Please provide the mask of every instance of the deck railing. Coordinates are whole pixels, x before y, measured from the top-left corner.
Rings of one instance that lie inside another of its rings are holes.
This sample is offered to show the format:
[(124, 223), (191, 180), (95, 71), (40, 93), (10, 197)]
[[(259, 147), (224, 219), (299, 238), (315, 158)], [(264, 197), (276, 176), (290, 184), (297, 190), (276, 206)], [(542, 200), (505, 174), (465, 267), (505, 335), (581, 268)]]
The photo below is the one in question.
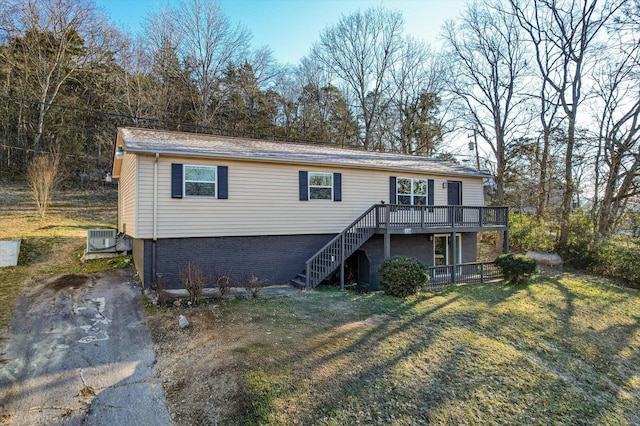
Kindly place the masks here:
[(433, 266), (429, 267), (430, 273), (430, 278), (426, 288), (433, 288), (440, 287), (452, 284), (468, 283), (483, 283), (489, 281), (493, 281), (501, 278), (500, 272), (494, 262), (474, 262), (455, 265), (449, 265)]
[(507, 226), (508, 218), (508, 207), (460, 206), (428, 206), (396, 205), (380, 205), (385, 211), (379, 226), (388, 228), (399, 227), (425, 228), (436, 227), (478, 227), (482, 228), (496, 226)]

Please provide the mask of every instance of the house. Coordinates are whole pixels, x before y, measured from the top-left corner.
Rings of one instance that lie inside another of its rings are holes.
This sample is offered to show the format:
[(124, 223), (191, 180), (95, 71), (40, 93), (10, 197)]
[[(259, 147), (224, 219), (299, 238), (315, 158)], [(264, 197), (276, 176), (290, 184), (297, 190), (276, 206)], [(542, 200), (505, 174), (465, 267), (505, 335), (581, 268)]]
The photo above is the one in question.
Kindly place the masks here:
[(445, 274), (453, 281), (463, 264), (471, 264), (477, 260), (477, 233), (483, 231), (503, 232), (508, 245), (507, 208), (483, 206), (483, 180), (487, 175), (470, 168), (426, 157), (345, 149), (333, 146), (298, 144), (239, 138), (120, 127), (117, 134), (112, 176), (119, 179), (118, 206), (118, 231), (132, 238), (133, 260), (144, 286), (150, 286), (158, 276), (169, 286), (180, 287), (179, 270), (191, 261), (201, 262), (215, 272), (227, 274), (238, 280), (252, 273), (272, 284), (291, 282), (310, 289), (336, 272), (344, 280), (365, 282), (375, 289), (378, 285), (377, 269), (384, 259), (396, 255), (411, 255), (431, 266), (433, 276)]

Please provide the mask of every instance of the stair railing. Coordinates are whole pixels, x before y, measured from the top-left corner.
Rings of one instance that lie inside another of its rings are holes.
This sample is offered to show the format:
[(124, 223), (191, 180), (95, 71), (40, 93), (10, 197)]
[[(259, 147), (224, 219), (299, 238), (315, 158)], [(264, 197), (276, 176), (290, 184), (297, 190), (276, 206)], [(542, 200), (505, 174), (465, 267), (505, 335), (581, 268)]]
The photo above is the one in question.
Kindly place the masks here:
[(331, 240), (310, 258), (306, 262), (306, 289), (313, 289), (339, 267), (344, 261), (367, 241), (375, 233), (384, 217), (383, 213), (384, 205), (373, 205), (353, 222)]

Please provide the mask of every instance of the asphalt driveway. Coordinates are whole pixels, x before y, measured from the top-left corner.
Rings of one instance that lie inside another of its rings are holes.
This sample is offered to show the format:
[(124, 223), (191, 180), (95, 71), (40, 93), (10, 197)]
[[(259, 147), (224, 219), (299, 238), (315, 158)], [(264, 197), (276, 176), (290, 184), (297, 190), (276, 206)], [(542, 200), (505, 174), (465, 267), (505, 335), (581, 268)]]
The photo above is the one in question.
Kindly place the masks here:
[(10, 330), (10, 339), (0, 362), (0, 424), (24, 425), (171, 425), (171, 420), (167, 410), (163, 389), (154, 367), (155, 357), (149, 331), (144, 324), (140, 293), (130, 269), (122, 269), (96, 274), (77, 274), (52, 277), (37, 285), (18, 302)]

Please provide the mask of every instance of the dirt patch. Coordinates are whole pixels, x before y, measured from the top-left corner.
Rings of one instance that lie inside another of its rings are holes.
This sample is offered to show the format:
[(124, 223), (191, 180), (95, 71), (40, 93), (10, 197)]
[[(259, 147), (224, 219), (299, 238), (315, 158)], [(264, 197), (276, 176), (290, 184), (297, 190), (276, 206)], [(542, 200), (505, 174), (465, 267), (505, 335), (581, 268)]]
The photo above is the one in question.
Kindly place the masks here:
[(246, 342), (247, 337), (242, 327), (232, 328), (219, 323), (215, 312), (191, 308), (187, 314), (190, 324), (186, 329), (179, 328), (177, 311), (172, 309), (148, 319), (157, 355), (157, 367), (165, 390), (169, 410), (175, 424), (193, 425), (204, 424), (216, 424), (238, 418), (243, 408), (235, 401), (239, 390), (238, 367), (234, 363), (233, 352), (241, 342)]
[[(290, 401), (272, 407), (274, 392), (279, 392), (280, 386), (291, 387), (284, 378), (295, 363), (304, 369), (305, 357), (313, 348), (347, 344), (346, 339), (335, 339), (336, 334), (344, 335), (352, 332), (338, 329), (346, 323), (356, 323), (357, 333), (372, 328), (388, 319), (386, 315), (354, 316), (354, 305), (341, 294), (325, 294), (323, 301), (331, 306), (329, 312), (319, 306), (315, 295), (295, 291), (287, 297), (240, 300), (218, 300), (206, 306), (186, 308), (182, 307), (152, 308), (147, 309), (146, 321), (151, 333), (157, 357), (156, 367), (163, 385), (174, 424), (187, 425), (216, 424), (270, 424), (269, 410), (289, 412), (290, 416), (298, 416), (297, 412), (307, 409), (308, 400), (300, 401), (301, 407)], [(181, 313), (191, 324), (182, 330), (178, 323)], [(301, 424), (310, 424), (301, 413)]]
[(79, 391), (78, 396), (79, 401), (85, 404), (89, 405), (96, 395), (94, 389), (86, 385)]
[(366, 328), (372, 328), (384, 323), (388, 323), (391, 318), (387, 315), (383, 315), (377, 314), (369, 317), (364, 320), (352, 322), (348, 323), (336, 328), (336, 331), (338, 334), (359, 329)]
[(59, 291), (67, 288), (75, 289), (79, 288), (85, 285), (90, 281), (90, 277), (88, 275), (80, 274), (70, 274), (66, 275), (63, 275), (50, 282), (47, 287), (55, 291)]
[(11, 414), (0, 414), (0, 425), (8, 425), (12, 423), (13, 421), (13, 417), (15, 417)]

